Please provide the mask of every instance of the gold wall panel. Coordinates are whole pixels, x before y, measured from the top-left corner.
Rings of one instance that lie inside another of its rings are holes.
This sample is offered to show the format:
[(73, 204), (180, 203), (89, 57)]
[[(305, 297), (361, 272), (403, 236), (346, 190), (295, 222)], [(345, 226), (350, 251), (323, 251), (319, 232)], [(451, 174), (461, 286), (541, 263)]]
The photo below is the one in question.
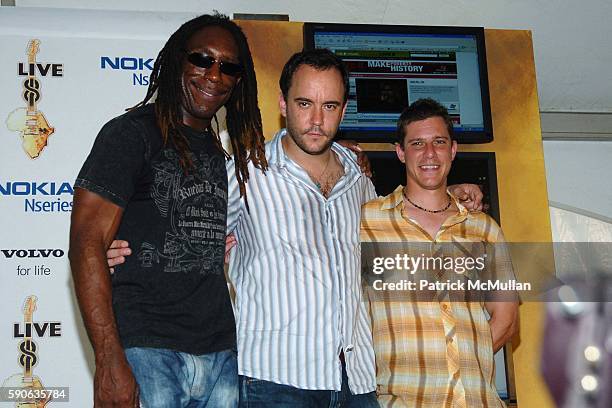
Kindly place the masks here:
[(258, 84), (258, 98), (262, 117), (264, 133), (266, 140), (270, 140), (277, 131), (284, 126), (279, 110), (278, 103), (280, 89), (278, 83), (283, 67), (290, 56), (302, 49), (302, 31), (303, 23), (254, 21), (238, 20), (237, 22), (243, 30), (247, 36), (255, 65)]
[[(462, 146), (462, 151), (494, 151), (496, 155), (501, 222), (506, 239), (511, 242), (552, 242), (549, 212), (535, 68), (531, 35), (529, 31), (489, 29), (485, 31), (494, 138), (492, 143), (484, 145)], [(540, 351), (542, 343), (544, 308), (542, 303), (527, 302), (520, 307), (520, 338), (513, 341), (513, 354), (516, 392), (519, 407), (553, 407), (554, 405), (540, 374)], [(518, 270), (530, 270), (530, 259), (526, 257), (512, 257)], [(542, 268), (551, 272), (554, 261), (551, 252), (548, 257), (548, 268)], [(537, 272), (531, 270), (530, 275), (535, 277)]]

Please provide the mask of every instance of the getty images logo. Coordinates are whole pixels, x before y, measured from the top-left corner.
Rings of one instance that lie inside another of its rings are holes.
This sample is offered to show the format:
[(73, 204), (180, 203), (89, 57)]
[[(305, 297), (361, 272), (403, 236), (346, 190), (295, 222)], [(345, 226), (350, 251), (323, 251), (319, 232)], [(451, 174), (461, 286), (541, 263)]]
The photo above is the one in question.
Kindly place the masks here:
[(68, 181), (58, 182), (45, 181), (41, 182), (25, 181), (5, 181), (0, 183), (0, 196), (7, 197), (24, 198), (24, 212), (29, 213), (60, 213), (72, 211), (72, 197), (74, 193), (72, 185)]
[[(127, 71), (132, 73), (132, 85), (149, 86), (149, 76), (148, 71), (153, 71), (154, 59), (150, 58), (132, 57), (127, 56), (117, 57), (101, 56), (100, 59), (100, 68), (104, 70), (112, 70)], [(143, 71), (147, 71), (146, 75)]]

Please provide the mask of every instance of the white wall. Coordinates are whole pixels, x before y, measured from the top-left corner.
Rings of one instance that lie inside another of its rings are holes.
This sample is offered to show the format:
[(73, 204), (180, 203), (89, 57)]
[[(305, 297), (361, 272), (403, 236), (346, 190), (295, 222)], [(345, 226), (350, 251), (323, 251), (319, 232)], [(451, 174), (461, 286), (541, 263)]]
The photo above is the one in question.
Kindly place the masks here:
[[(602, 243), (612, 243), (612, 223), (608, 223), (597, 219), (551, 206), (550, 209), (553, 241), (559, 243), (591, 243), (595, 242)], [(556, 262), (558, 271), (562, 267), (561, 262)], [(608, 253), (608, 256), (612, 255)], [(563, 246), (558, 247), (563, 248)]]
[(550, 201), (585, 210), (612, 219), (612, 141), (544, 141), (544, 150), (548, 190), (548, 195)]
[(612, 112), (612, 54), (608, 40), (612, 37), (612, 2), (608, 0), (451, 0), (389, 0), (383, 1), (361, 0), (312, 0), (306, 1), (272, 0), (261, 1), (245, 0), (228, 0), (222, 1), (200, 0), (164, 1), (154, 0), (52, 0), (15, 0), (17, 7), (31, 6), (127, 10), (149, 10), (179, 12), (209, 12), (216, 9), (229, 15), (236, 13), (276, 13), (289, 14), (292, 21), (319, 21), (430, 25), (468, 25), (498, 28), (528, 29), (532, 31), (540, 97), (540, 107), (542, 111), (565, 111)]
[[(18, 7), (0, 7), (0, 48), (2, 59), (0, 66), (0, 184), (0, 249), (0, 386), (21, 385), (24, 371), (18, 362), (20, 335), (14, 335), (13, 324), (24, 322), (24, 300), (34, 294), (38, 300), (33, 322), (60, 322), (61, 336), (51, 336), (48, 330), (41, 335), (34, 335), (37, 363), (34, 373), (46, 387), (69, 387), (70, 403), (62, 404), (55, 397), (50, 407), (92, 407), (93, 353), (85, 332), (75, 298), (67, 256), (70, 219), (71, 212), (67, 210), (38, 211), (29, 209), (28, 202), (44, 205), (70, 204), (73, 197), (68, 190), (55, 194), (51, 186), (71, 185), (102, 124), (142, 99), (146, 86), (134, 84), (133, 75), (140, 74), (149, 75), (150, 71), (110, 70), (101, 68), (101, 56), (154, 57), (172, 32), (192, 15), (176, 13), (99, 12), (95, 14), (81, 10), (29, 9)], [(23, 77), (18, 74), (18, 64), (28, 60), (27, 45), (33, 37), (41, 40), (35, 61), (42, 64), (63, 64), (62, 76), (38, 75), (41, 96), (36, 108), (54, 129), (38, 158), (32, 160), (22, 149), (22, 138), (25, 127), (25, 102), (23, 98)], [(62, 255), (44, 257), (39, 252), (29, 255), (28, 248), (60, 250)], [(0, 401), (0, 407), (16, 405)], [(47, 273), (36, 273), (45, 266)], [(23, 187), (10, 189), (9, 184)], [(32, 183), (42, 188), (30, 187)]]

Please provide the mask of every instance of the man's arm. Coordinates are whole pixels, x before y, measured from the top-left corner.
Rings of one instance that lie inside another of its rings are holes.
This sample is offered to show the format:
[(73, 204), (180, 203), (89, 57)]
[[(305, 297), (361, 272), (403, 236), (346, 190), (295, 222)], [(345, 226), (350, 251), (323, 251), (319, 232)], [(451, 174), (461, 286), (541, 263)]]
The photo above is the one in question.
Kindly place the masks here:
[[(120, 240), (114, 240), (109, 248), (106, 252), (106, 260), (111, 274), (114, 273), (114, 266), (121, 265), (126, 261), (125, 257), (131, 255), (131, 250), (128, 241)], [(231, 249), (236, 246), (238, 242), (233, 233), (226, 236), (225, 249), (225, 258), (224, 256), (225, 263), (229, 263), (229, 260)]]
[(71, 223), (69, 256), (77, 299), (86, 329), (94, 350), (96, 369), (94, 379), (94, 407), (137, 407), (139, 403), (137, 384), (129, 366), (120, 342), (112, 307), (112, 298), (110, 276), (105, 253), (117, 231), (123, 212), (122, 208), (96, 194), (77, 187), (75, 191)]
[(503, 347), (518, 331), (519, 318), (518, 309), (518, 302), (505, 301), (505, 302), (498, 301), (498, 302), (493, 301), (491, 302), (486, 302), (485, 306), (490, 316), (489, 324), (491, 329), (493, 348), (494, 353)]
[[(491, 330), (493, 347), (495, 353), (519, 331), (519, 294), (514, 291), (493, 291), (488, 293), (485, 302), (485, 307), (490, 316), (489, 323)], [(499, 226), (492, 218), (487, 216), (486, 218), (489, 223), (484, 229), (489, 232), (485, 240), (489, 243), (487, 252), (491, 254), (487, 262), (492, 262), (487, 269), (489, 275), (485, 278), (505, 282), (515, 279), (514, 270), (511, 259), (509, 248), (506, 242), (503, 232)]]

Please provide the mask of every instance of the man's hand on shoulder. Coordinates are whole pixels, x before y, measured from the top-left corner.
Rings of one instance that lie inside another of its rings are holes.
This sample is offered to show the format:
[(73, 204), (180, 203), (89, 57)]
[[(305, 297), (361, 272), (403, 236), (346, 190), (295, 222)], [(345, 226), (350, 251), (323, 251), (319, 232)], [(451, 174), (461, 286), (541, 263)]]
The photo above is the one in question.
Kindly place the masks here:
[(340, 140), (336, 142), (346, 148), (350, 150), (357, 155), (357, 162), (363, 174), (370, 178), (372, 177), (372, 173), (371, 164), (367, 156), (361, 147), (356, 141), (352, 140)]
[(464, 184), (450, 185), (448, 189), (452, 195), (456, 197), (460, 202), (464, 206), (471, 211), (482, 211), (483, 207), (482, 198), (483, 200), (483, 194), (481, 190), (477, 185), (473, 184)]

